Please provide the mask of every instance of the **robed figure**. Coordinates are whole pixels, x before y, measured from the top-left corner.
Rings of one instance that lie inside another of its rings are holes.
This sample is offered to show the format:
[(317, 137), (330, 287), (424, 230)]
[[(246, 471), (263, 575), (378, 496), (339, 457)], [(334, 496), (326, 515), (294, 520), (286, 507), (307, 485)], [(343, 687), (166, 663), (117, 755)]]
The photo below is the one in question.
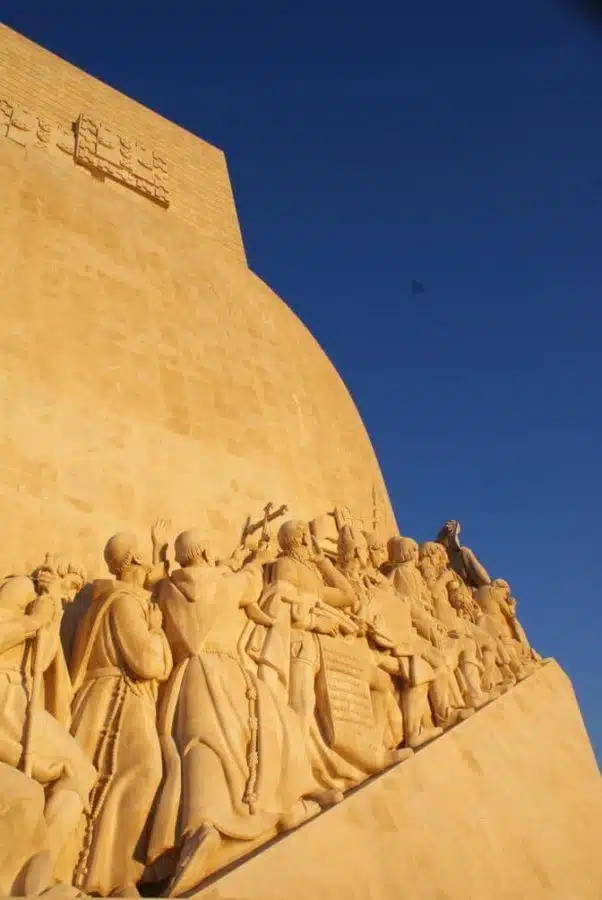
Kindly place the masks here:
[(149, 853), (150, 863), (174, 848), (178, 850), (178, 862), (168, 893), (177, 896), (194, 886), (224, 860), (245, 852), (245, 843), (261, 839), (275, 829), (291, 828), (318, 809), (316, 804), (300, 800), (315, 789), (297, 716), (258, 678), (244, 650), (250, 616), (268, 626), (272, 621), (255, 605), (262, 589), (262, 559), (256, 558), (236, 573), (226, 566), (216, 566), (197, 531), (182, 533), (175, 541), (176, 558), (182, 567), (159, 584), (158, 599), (164, 618), (164, 627), (174, 655), (174, 669), (161, 701), (159, 729), (163, 746), (166, 774), (155, 815)]

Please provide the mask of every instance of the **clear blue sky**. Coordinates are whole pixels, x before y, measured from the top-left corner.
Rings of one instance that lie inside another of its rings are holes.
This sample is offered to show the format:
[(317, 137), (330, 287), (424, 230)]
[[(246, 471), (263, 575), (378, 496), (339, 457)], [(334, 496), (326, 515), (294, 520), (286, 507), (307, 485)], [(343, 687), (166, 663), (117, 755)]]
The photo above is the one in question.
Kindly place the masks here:
[[(556, 657), (572, 678), (598, 755), (602, 758), (601, 419), (602, 247), (602, 29), (553, 0), (509, 0), (504, 4), (426, 0), (421, 3), (262, 2), (133, 4), (3, 0), (2, 21), (226, 151), (251, 266), (300, 315), (326, 349), (354, 395), (375, 444), (403, 532), (426, 540), (451, 516), (464, 522), (464, 537), (493, 573), (512, 582), (531, 641), (544, 654)], [(427, 292), (415, 301), (410, 298), (411, 279), (422, 280)]]

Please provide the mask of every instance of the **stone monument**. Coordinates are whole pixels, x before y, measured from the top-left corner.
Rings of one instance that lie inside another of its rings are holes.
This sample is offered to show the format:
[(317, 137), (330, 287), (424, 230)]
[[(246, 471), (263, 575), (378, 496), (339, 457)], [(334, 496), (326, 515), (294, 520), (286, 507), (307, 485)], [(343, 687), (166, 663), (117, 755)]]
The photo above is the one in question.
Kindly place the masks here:
[(449, 520), (423, 545), (400, 535), (371, 443), (342, 381), (316, 342), (292, 312), (248, 269), (223, 153), (3, 27), (0, 31), (0, 243), (2, 275), (0, 495), (7, 523), (0, 551), (0, 893), (5, 896), (191, 896), (253, 900), (301, 900), (310, 897), (600, 899), (601, 780), (569, 681), (553, 660), (541, 659), (520, 624), (511, 587), (459, 542), (460, 524)]

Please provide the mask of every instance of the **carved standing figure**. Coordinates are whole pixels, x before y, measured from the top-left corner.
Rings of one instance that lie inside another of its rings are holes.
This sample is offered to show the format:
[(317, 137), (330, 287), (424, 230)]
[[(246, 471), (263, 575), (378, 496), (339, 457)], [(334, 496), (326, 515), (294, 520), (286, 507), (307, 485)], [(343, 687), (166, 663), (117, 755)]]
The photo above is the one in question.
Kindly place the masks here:
[(151, 600), (148, 588), (165, 569), (160, 560), (166, 546), (163, 522), (153, 527), (153, 568), (144, 562), (135, 536), (127, 533), (116, 534), (107, 543), (104, 554), (108, 569), (115, 579), (95, 581), (92, 602), (77, 631), (71, 663), (74, 691), (72, 732), (100, 772), (100, 778), (91, 798), (91, 807), (79, 845), (74, 868), (74, 883), (87, 892), (105, 895), (138, 896), (136, 885), (145, 867), (145, 835), (150, 811), (162, 778), (162, 757), (156, 726), (157, 685), (169, 676), (172, 666), (171, 652), (162, 628), (161, 611)]
[(274, 688), (300, 717), (311, 760), (314, 777), (325, 792), (319, 802), (337, 802), (343, 791), (402, 757), (404, 753), (382, 743), (385, 730), (384, 716), (375, 721), (384, 706), (377, 700), (374, 705), (372, 690), (382, 693), (387, 688), (386, 677), (376, 666), (365, 638), (359, 636), (359, 625), (349, 613), (359, 607), (359, 599), (348, 581), (314, 543), (308, 523), (293, 519), (281, 526), (277, 537), (283, 554), (270, 566), (270, 579), (261, 598), (262, 608), (275, 620), (272, 628), (256, 630), (248, 649), (258, 664), (259, 677)]
[[(375, 651), (375, 657), (381, 669), (392, 677), (403, 718), (403, 736), (406, 747), (417, 748), (441, 734), (442, 728), (432, 726), (428, 701), (429, 690), (436, 679), (436, 670), (441, 659), (430, 643), (422, 639), (414, 627), (409, 606), (400, 601), (391, 582), (380, 570), (387, 560), (387, 552), (383, 543), (373, 533), (361, 532), (346, 524), (341, 530), (339, 538), (339, 567), (362, 600), (358, 614), (364, 625), (369, 642)], [(388, 707), (391, 696), (390, 690), (382, 695)]]
[(446, 551), (438, 542), (426, 542), (419, 546), (419, 567), (433, 599), (433, 607), (438, 618), (445, 630), (445, 639), (442, 646), (450, 664), (462, 674), (462, 688), (468, 706), (478, 709), (491, 699), (490, 695), (483, 689), (482, 678), (485, 668), (480, 647), (481, 642), (489, 647), (491, 643), (491, 637), (478, 630), (474, 624), (461, 616), (450, 600), (450, 585), (456, 586), (456, 574), (450, 570)]
[(455, 669), (458, 663), (457, 655), (446, 654), (447, 631), (435, 614), (431, 594), (418, 567), (419, 551), (418, 544), (410, 538), (398, 536), (390, 539), (387, 546), (388, 558), (384, 568), (400, 600), (407, 610), (413, 626), (422, 639), (428, 642), (435, 650), (437, 658), (433, 661), (435, 677), (428, 685), (429, 698), (436, 725), (446, 728), (469, 716), (475, 710), (465, 705), (455, 677)]
[[(25, 854), (30, 858), (20, 879), (19, 892), (26, 894), (39, 893), (51, 884), (59, 856), (75, 830), (97, 776), (94, 768), (68, 731), (71, 688), (60, 642), (60, 625), (63, 603), (71, 601), (84, 582), (83, 572), (75, 567), (47, 555), (45, 563), (31, 577), (19, 576), (5, 579), (0, 586), (0, 762), (15, 768), (22, 767), (26, 775), (45, 788), (43, 804), (44, 826), (41, 844)], [(15, 835), (21, 834), (21, 824), (14, 821)]]
[(489, 585), (481, 588), (474, 595), (482, 614), (481, 625), (492, 634), (498, 643), (498, 654), (500, 665), (509, 671), (514, 682), (518, 681), (529, 675), (541, 657), (530, 646), (525, 633), (516, 616), (516, 602), (512, 596), (509, 584), (502, 579), (496, 579)]
[(460, 576), (468, 587), (476, 589), (491, 583), (491, 577), (471, 549), (461, 546), (459, 537), (461, 529), (461, 523), (455, 520), (449, 520), (442, 526), (437, 535), (436, 541), (444, 547), (447, 553), (451, 568)]
[(262, 560), (260, 552), (237, 573), (226, 566), (215, 566), (201, 535), (195, 529), (181, 533), (175, 541), (176, 560), (182, 566), (158, 585), (158, 598), (176, 664), (161, 704), (160, 725), (166, 772), (157, 807), (148, 858), (153, 863), (175, 848), (179, 859), (167, 893), (175, 897), (194, 887), (230, 853), (230, 859), (245, 852), (245, 844), (295, 826), (320, 809), (318, 805), (301, 799), (315, 789), (298, 719), (252, 671), (253, 663), (244, 653), (250, 619), (265, 627), (274, 621), (256, 606), (263, 585)]

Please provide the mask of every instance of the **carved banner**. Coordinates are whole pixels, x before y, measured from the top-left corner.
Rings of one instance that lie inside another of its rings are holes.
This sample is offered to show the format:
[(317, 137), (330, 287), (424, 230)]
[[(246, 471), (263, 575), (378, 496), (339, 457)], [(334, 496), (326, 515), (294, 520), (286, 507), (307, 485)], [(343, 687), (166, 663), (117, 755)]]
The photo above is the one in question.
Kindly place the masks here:
[(334, 750), (349, 759), (353, 759), (360, 765), (373, 765), (379, 750), (369, 684), (369, 671), (372, 661), (368, 647), (361, 641), (348, 642), (341, 639), (319, 635), (322, 663), (317, 682), (317, 690), (320, 696), (319, 708), (323, 717), (322, 725), (327, 742)]
[(169, 207), (169, 198), (167, 186), (167, 168), (165, 160), (154, 151), (149, 150), (134, 142), (122, 137), (114, 131), (95, 121), (85, 114), (81, 114), (78, 120), (75, 147), (75, 163), (95, 172), (99, 172), (125, 185), (165, 207)]

